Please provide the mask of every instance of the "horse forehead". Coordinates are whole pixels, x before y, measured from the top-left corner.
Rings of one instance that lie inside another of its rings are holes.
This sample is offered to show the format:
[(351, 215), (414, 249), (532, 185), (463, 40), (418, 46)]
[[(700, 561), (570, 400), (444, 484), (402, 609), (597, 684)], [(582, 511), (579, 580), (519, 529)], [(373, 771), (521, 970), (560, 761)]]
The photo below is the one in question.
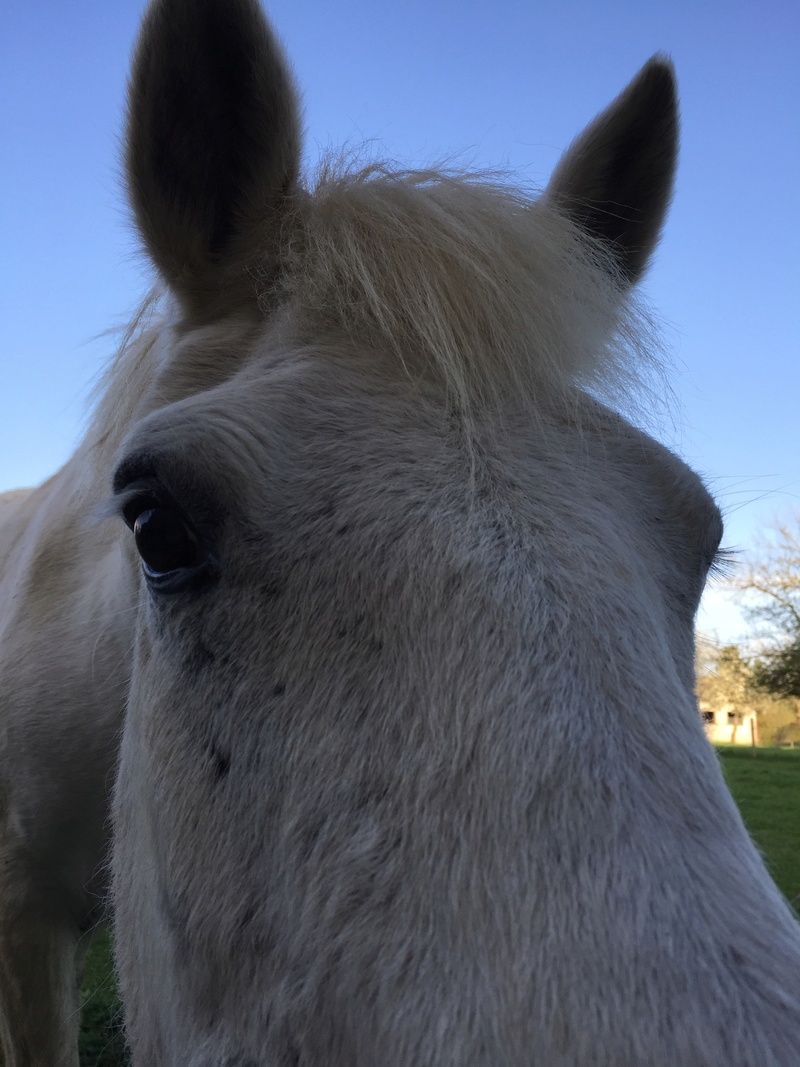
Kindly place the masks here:
[(440, 389), (387, 370), (383, 361), (362, 353), (321, 351), (282, 352), (269, 349), (223, 383), (154, 412), (130, 433), (125, 450), (166, 446), (192, 451), (194, 445), (216, 443), (212, 451), (222, 465), (235, 461), (237, 451), (256, 449), (270, 454), (280, 445), (313, 458), (321, 451), (329, 461), (372, 443), (376, 459), (399, 444), (435, 466), (437, 454), (447, 454), (447, 473), (452, 479), (469, 472), (476, 458), (497, 486), (516, 484), (537, 499), (567, 482), (587, 500), (621, 491), (641, 491), (644, 486), (685, 512), (713, 510), (713, 501), (698, 475), (669, 449), (590, 398), (576, 394), (577, 404), (567, 412), (532, 414), (529, 406), (504, 412), (501, 419), (476, 420), (473, 453), (457, 413), (450, 409)]
[(365, 491), (391, 471), (394, 491), (412, 490), (416, 496), (446, 492), (450, 503), (469, 494), (477, 453), (484, 486), (508, 518), (552, 529), (579, 516), (596, 531), (613, 514), (616, 528), (641, 526), (653, 517), (686, 534), (711, 526), (711, 539), (718, 535), (719, 515), (699, 476), (671, 451), (603, 405), (577, 391), (569, 410), (542, 412), (534, 419), (527, 405), (487, 424), (487, 435), (471, 457), (441, 390), (398, 372), (377, 355), (346, 346), (295, 347), (266, 336), (255, 341), (251, 359), (226, 381), (152, 414), (128, 437), (127, 452), (159, 450), (183, 454), (182, 464), (212, 464), (218, 476), (246, 481), (254, 492), (283, 469), (299, 474), (306, 489), (322, 485), (329, 497), (334, 487)]
[[(327, 451), (333, 446), (344, 452), (368, 436), (376, 441), (402, 433), (410, 444), (428, 429), (440, 436), (446, 431), (448, 419), (439, 391), (392, 372), (380, 358), (370, 359), (370, 355), (314, 349), (286, 350), (268, 338), (256, 346), (245, 366), (221, 383), (153, 412), (134, 429), (125, 445), (126, 451), (138, 446), (190, 446), (201, 441), (207, 444), (216, 438), (220, 447), (214, 450), (224, 463), (225, 445), (232, 460), (238, 450), (257, 448), (270, 452), (278, 443), (300, 445), (313, 453), (315, 443)], [(239, 434), (229, 432), (238, 426)]]

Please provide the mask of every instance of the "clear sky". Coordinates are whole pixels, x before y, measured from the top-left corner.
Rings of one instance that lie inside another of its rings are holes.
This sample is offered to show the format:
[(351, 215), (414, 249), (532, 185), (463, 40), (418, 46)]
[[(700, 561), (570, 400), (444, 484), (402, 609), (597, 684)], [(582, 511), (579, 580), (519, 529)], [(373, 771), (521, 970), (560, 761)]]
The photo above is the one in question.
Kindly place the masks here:
[[(660, 317), (673, 364), (674, 416), (653, 429), (707, 478), (726, 512), (728, 544), (747, 549), (764, 522), (800, 507), (800, 219), (798, 189), (800, 170), (800, 6), (796, 0), (631, 0), (535, 2), (531, 0), (338, 0), (274, 0), (267, 9), (290, 54), (305, 101), (306, 151), (311, 162), (325, 146), (372, 141), (378, 153), (407, 164), (457, 156), (481, 166), (508, 165), (542, 186), (571, 138), (616, 95), (652, 53), (664, 50), (676, 61), (682, 101), (682, 152), (674, 205), (645, 290)], [(0, 43), (1, 132), (0, 177), (3, 347), (0, 359), (0, 490), (39, 482), (65, 461), (80, 435), (91, 383), (114, 346), (100, 331), (125, 321), (149, 282), (128, 220), (118, 163), (128, 61), (143, 6), (141, 0), (8, 0)], [(713, 589), (699, 624), (725, 638), (737, 638), (744, 627)]]

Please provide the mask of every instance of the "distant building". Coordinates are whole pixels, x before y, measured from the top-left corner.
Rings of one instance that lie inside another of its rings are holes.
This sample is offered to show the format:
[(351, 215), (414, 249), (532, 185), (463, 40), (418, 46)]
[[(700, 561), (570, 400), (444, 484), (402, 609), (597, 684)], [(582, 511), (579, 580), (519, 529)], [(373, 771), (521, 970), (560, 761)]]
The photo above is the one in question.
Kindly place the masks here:
[(707, 736), (711, 742), (748, 745), (759, 742), (758, 723), (756, 713), (751, 710), (741, 710), (728, 703), (717, 709), (713, 709), (707, 704), (701, 701), (699, 706)]

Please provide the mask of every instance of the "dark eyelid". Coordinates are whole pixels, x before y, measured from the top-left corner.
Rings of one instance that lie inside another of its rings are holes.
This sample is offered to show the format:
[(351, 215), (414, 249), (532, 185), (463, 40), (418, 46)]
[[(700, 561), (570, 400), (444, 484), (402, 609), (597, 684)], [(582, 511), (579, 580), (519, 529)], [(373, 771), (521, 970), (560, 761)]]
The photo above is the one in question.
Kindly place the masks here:
[(154, 458), (146, 453), (137, 453), (123, 459), (114, 472), (112, 484), (113, 494), (119, 495), (127, 492), (133, 488), (135, 483), (155, 482), (157, 478), (157, 470)]

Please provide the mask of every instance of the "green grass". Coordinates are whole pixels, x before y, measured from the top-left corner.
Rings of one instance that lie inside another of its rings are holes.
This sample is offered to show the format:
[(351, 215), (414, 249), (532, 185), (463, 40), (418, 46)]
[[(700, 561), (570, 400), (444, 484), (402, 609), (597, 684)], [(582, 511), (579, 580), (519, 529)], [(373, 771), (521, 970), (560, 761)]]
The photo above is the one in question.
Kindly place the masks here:
[(83, 1005), (79, 1043), (80, 1061), (81, 1067), (123, 1067), (128, 1061), (121, 1026), (121, 1010), (114, 973), (110, 935), (106, 932), (90, 948), (87, 955), (82, 992)]
[(725, 777), (751, 834), (763, 854), (773, 877), (789, 901), (800, 911), (800, 749), (758, 748), (754, 758), (748, 746), (717, 746)]
[[(787, 898), (800, 909), (800, 749), (758, 749), (755, 758), (747, 746), (719, 746), (718, 750), (727, 781), (751, 833), (764, 855), (773, 876)], [(125, 1047), (120, 1028), (120, 1009), (112, 968), (110, 940), (106, 934), (89, 950), (84, 987), (84, 1004), (80, 1050), (81, 1067), (123, 1067), (126, 1063)]]

